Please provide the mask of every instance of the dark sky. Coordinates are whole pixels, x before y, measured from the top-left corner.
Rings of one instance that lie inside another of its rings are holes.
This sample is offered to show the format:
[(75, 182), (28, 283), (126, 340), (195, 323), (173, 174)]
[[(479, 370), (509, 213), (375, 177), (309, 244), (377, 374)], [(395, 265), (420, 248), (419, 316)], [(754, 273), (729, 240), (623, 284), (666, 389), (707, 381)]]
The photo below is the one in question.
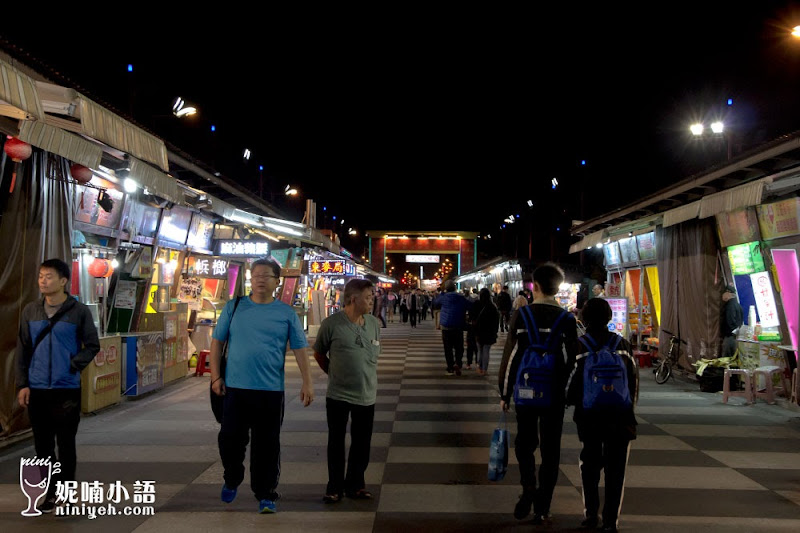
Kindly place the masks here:
[[(266, 182), (277, 190), (290, 183), (360, 229), (410, 229), (498, 231), (503, 217), (524, 210), (527, 198), (549, 214), (556, 212), (565, 221), (601, 214), (723, 160), (723, 144), (692, 142), (687, 129), (692, 119), (724, 115), (742, 150), (800, 128), (800, 42), (786, 38), (791, 27), (800, 24), (800, 12), (793, 3), (758, 0), (749, 2), (696, 1), (584, 8), (573, 2), (563, 8), (487, 11), (479, 9), (372, 10), (254, 14), (241, 10), (234, 25), (215, 12), (186, 21), (177, 13), (105, 20), (106, 29), (83, 24), (67, 32), (62, 20), (38, 23), (36, 33), (4, 16), (0, 34), (52, 66), (95, 96), (160, 132), (173, 143), (258, 191), (258, 164), (264, 164)], [(167, 114), (176, 95), (196, 104), (201, 114), (194, 123), (177, 123)], [(246, 146), (254, 153), (249, 165), (242, 164), (241, 153)], [(551, 178), (559, 178), (560, 190), (550, 191)]]

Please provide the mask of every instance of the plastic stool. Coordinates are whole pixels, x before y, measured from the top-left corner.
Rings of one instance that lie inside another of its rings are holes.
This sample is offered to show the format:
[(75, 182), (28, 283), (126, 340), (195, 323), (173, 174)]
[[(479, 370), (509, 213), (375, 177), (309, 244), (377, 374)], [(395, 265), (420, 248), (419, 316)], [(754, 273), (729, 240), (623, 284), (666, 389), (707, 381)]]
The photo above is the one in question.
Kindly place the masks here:
[[(753, 372), (753, 388), (754, 398), (765, 398), (768, 404), (775, 404), (775, 389), (773, 383), (773, 375), (782, 373), (782, 369), (777, 366), (765, 366), (756, 368)], [(763, 376), (765, 381), (765, 388), (764, 392), (759, 392), (759, 376)], [(785, 392), (782, 385), (778, 389)]]
[(652, 360), (649, 352), (645, 351), (633, 351), (633, 356), (637, 359), (639, 367), (652, 367)]
[[(750, 371), (746, 369), (725, 369), (723, 380), (723, 403), (727, 403), (730, 396), (742, 396), (751, 404), (755, 402)], [(730, 378), (734, 375), (740, 375), (744, 376), (744, 391), (730, 391)]]
[(800, 397), (800, 373), (798, 372), (798, 368), (794, 368), (792, 375), (791, 396), (791, 402), (797, 404)]
[(195, 376), (204, 376), (205, 372), (211, 373), (210, 368), (206, 370), (206, 362), (210, 354), (210, 350), (201, 350), (198, 355), (196, 368), (195, 372)]

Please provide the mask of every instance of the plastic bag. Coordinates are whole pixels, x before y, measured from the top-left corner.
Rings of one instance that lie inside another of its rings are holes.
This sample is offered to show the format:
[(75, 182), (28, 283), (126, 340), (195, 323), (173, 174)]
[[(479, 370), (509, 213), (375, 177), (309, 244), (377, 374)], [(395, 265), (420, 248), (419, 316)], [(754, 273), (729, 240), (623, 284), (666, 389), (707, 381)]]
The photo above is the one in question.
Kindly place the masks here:
[(493, 432), (490, 444), (488, 470), (488, 477), (489, 481), (499, 481), (503, 480), (507, 471), (508, 461), (508, 432), (505, 411), (501, 419), (502, 427), (498, 426)]

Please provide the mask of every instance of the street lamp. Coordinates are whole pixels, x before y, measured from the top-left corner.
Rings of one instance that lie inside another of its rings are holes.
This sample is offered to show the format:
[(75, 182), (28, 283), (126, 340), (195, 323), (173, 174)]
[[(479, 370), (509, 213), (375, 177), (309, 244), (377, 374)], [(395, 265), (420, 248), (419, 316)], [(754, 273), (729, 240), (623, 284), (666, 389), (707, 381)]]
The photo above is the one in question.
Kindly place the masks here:
[(197, 109), (193, 106), (186, 105), (186, 101), (180, 97), (177, 97), (173, 105), (173, 113), (176, 117), (181, 118), (188, 116), (192, 116), (197, 114)]
[(695, 123), (690, 126), (690, 130), (693, 135), (698, 136), (702, 135), (704, 131), (704, 127), (703, 124), (699, 123)]
[(800, 38), (800, 26), (795, 26), (792, 31), (791, 34), (792, 36), (796, 38)]

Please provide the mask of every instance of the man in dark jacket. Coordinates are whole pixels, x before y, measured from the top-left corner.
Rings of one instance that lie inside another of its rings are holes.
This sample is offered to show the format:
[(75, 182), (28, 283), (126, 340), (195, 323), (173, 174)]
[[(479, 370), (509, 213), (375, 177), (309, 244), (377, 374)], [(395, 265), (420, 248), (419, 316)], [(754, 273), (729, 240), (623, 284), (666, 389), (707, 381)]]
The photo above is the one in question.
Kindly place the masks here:
[(738, 329), (743, 323), (743, 311), (736, 298), (736, 292), (733, 285), (727, 285), (722, 295), (723, 305), (721, 315), (721, 332), (723, 340), (721, 357), (729, 357), (734, 355), (737, 349), (736, 336)]
[(461, 294), (456, 292), (456, 284), (450, 279), (445, 285), (445, 293), (436, 298), (433, 305), (441, 310), (439, 318), (441, 329), (448, 375), (460, 376), (464, 350), (464, 331), (467, 326), (467, 313), (472, 303)]
[(587, 359), (599, 347), (606, 346), (613, 334), (608, 331), (607, 325), (612, 316), (611, 307), (605, 299), (595, 297), (586, 303), (583, 310), (583, 317), (588, 330), (583, 339), (593, 350), (578, 356), (568, 384), (567, 404), (575, 406), (573, 419), (577, 424), (579, 440), (584, 444), (580, 456), (580, 465), (584, 506), (584, 519), (581, 527), (592, 528), (598, 527), (599, 495), (598, 487), (601, 468), (605, 476), (605, 495), (601, 531), (616, 532), (622, 498), (630, 441), (636, 438), (636, 422), (634, 407), (638, 397), (638, 369), (626, 339), (620, 339), (615, 353), (625, 366), (631, 404), (627, 406), (597, 406), (589, 409), (584, 406), (584, 372)]
[[(27, 408), (33, 432), (36, 456), (43, 459), (49, 457), (61, 463), (61, 472), (52, 477), (44, 503), (38, 509), (45, 513), (51, 513), (55, 506), (56, 481), (71, 481), (75, 479), (76, 461), (76, 446), (75, 439), (80, 419), (81, 392), (80, 373), (93, 359), (100, 349), (98, 336), (91, 313), (85, 305), (70, 297), (65, 290), (71, 274), (68, 265), (60, 259), (48, 259), (40, 265), (38, 281), (43, 300), (29, 303), (24, 309), (21, 317), (16, 355), (16, 385), (20, 407)], [(54, 453), (58, 442), (58, 454)]]
[(509, 325), (511, 310), (512, 312), (513, 303), (508, 286), (504, 286), (502, 291), (498, 295), (496, 304), (501, 316), (500, 331), (509, 331)]

